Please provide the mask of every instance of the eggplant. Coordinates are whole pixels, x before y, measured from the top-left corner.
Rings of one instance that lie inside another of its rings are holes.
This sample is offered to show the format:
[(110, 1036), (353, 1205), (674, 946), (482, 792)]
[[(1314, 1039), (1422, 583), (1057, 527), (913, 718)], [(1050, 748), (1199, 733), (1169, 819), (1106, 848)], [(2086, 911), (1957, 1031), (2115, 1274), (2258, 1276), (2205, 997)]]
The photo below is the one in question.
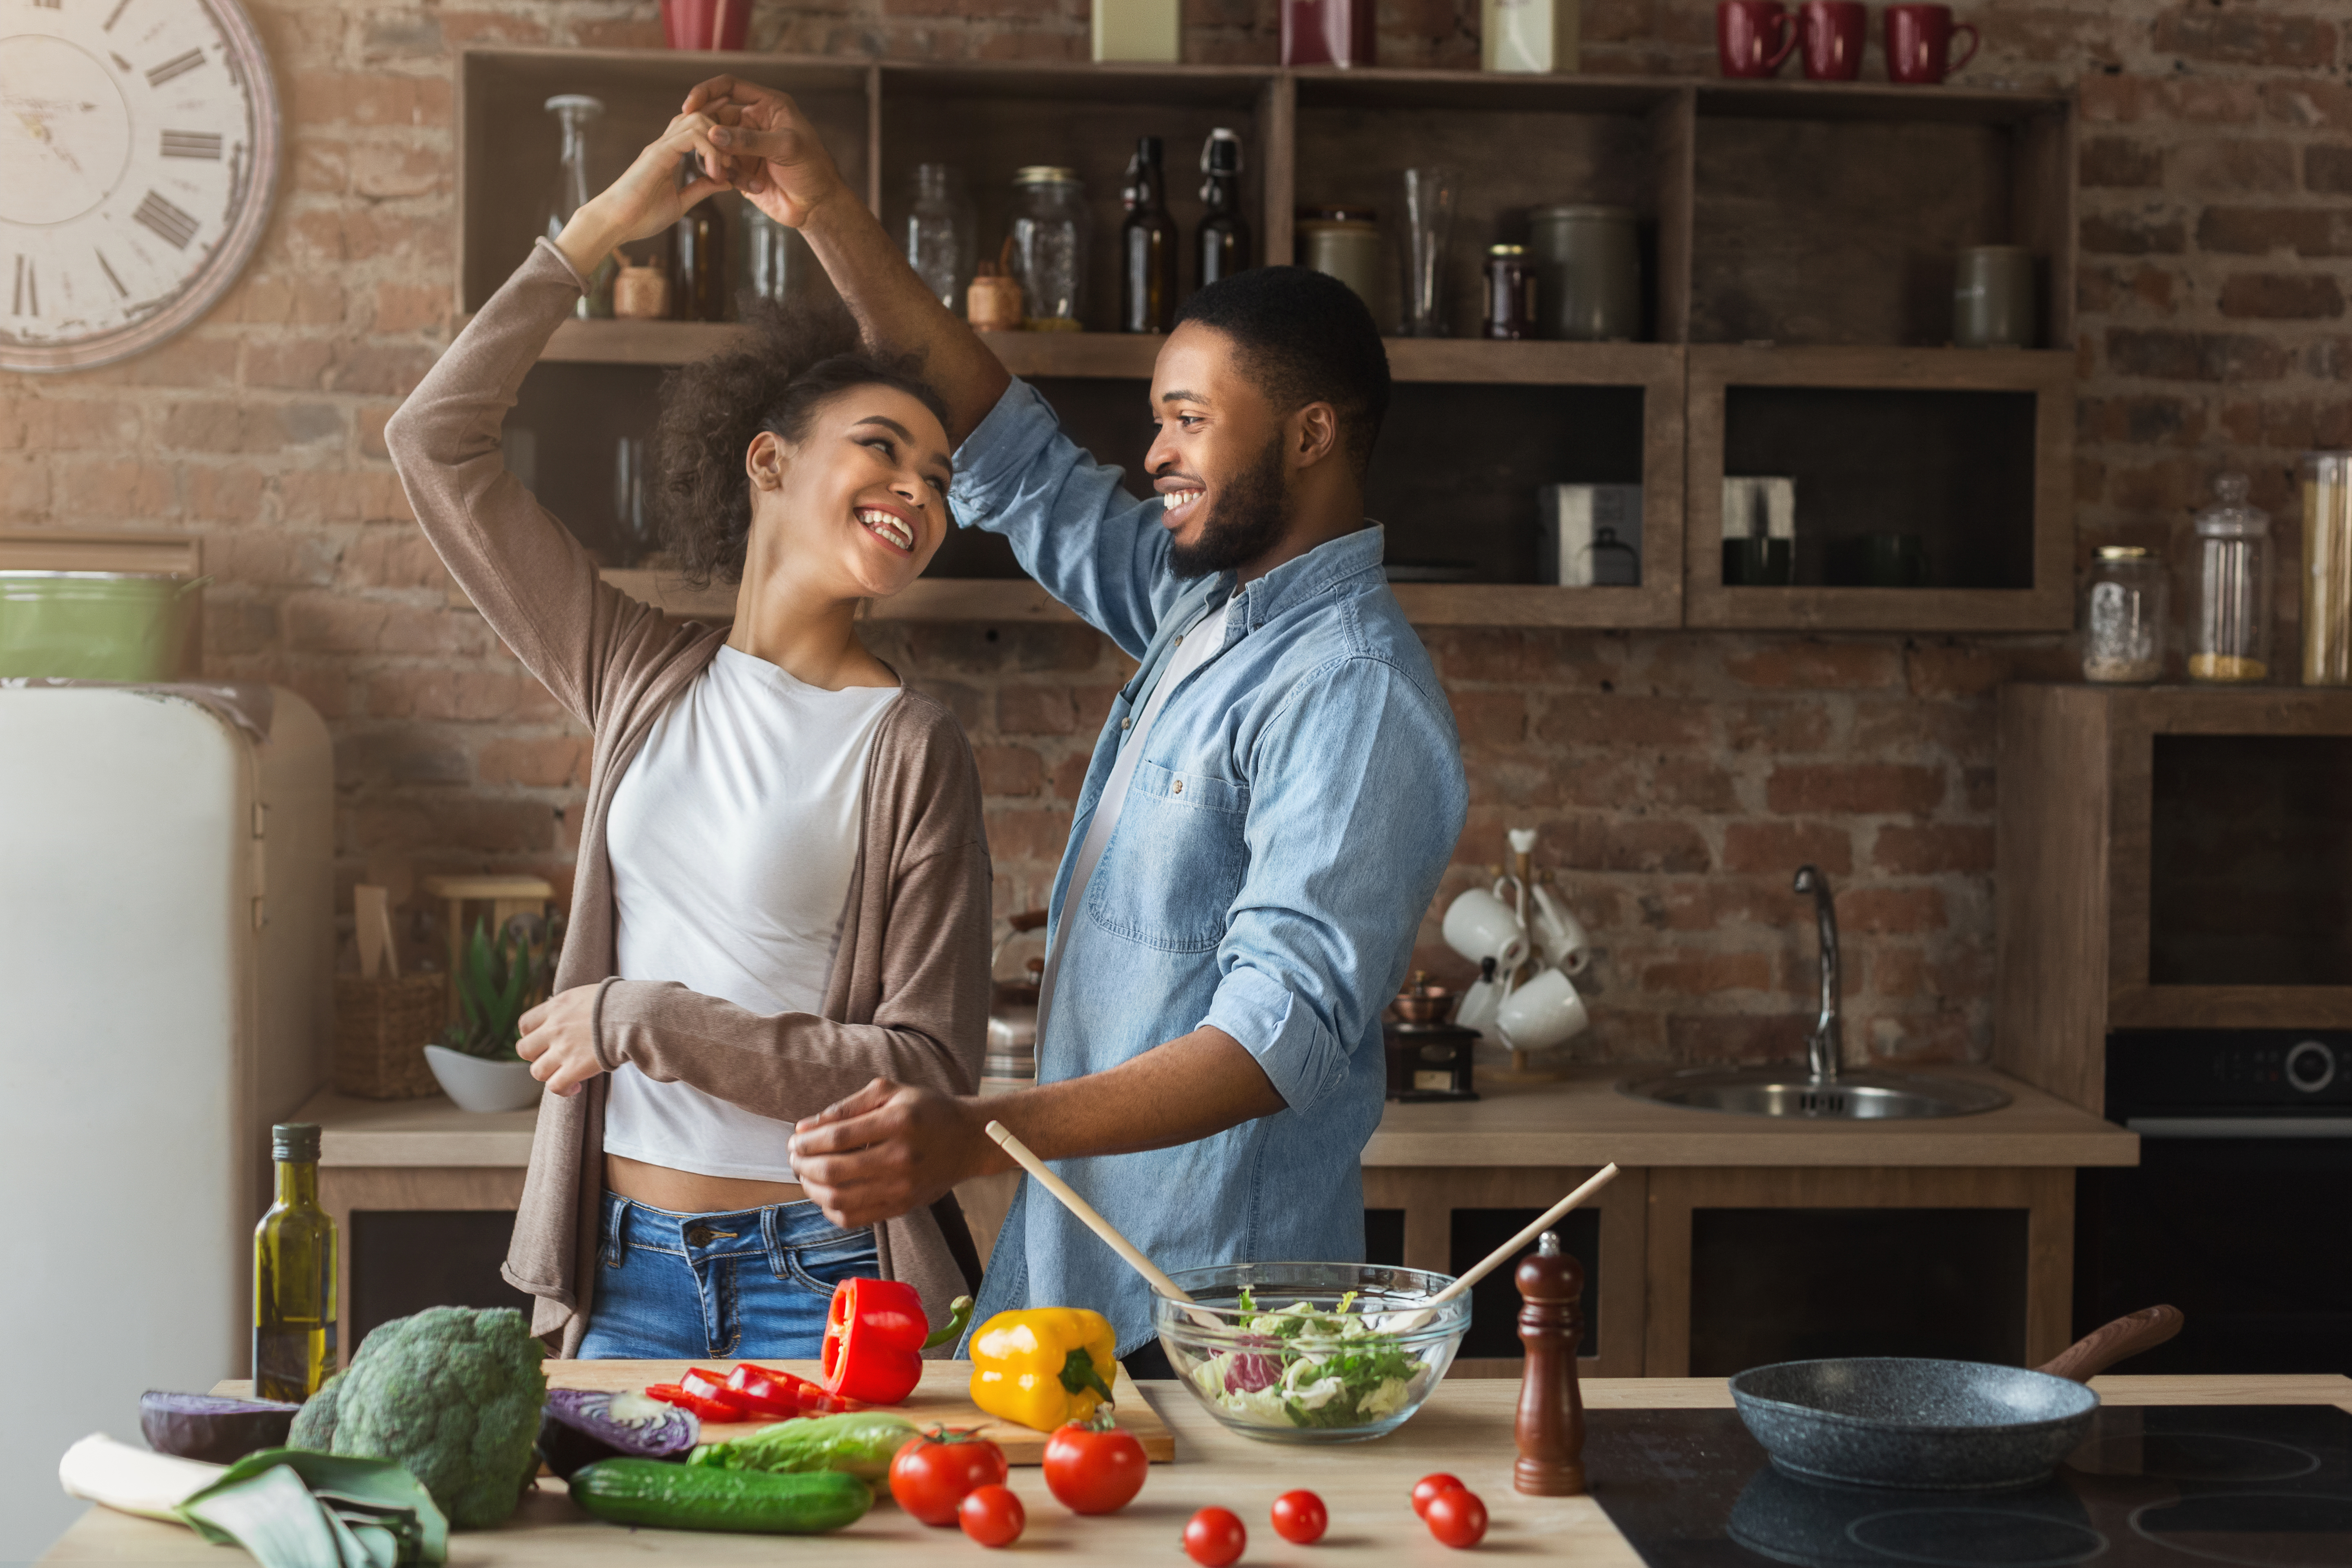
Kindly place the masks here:
[(152, 1390), (141, 1394), (141, 1432), (155, 1452), (215, 1464), (231, 1464), (248, 1454), (288, 1445), (289, 1432), (299, 1405), (213, 1395)]
[(595, 1461), (618, 1457), (681, 1463), (699, 1439), (699, 1423), (692, 1413), (647, 1398), (644, 1394), (557, 1389), (550, 1391), (544, 1406), (538, 1441), (540, 1456), (551, 1472), (568, 1480), (574, 1472)]

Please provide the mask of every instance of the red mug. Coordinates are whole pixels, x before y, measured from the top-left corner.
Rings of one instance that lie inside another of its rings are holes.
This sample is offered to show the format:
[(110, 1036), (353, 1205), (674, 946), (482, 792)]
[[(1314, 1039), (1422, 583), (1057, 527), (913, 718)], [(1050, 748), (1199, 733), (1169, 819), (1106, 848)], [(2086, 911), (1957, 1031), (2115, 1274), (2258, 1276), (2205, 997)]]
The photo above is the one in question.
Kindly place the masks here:
[[(1980, 42), (1977, 28), (1968, 23), (1955, 26), (1949, 6), (1932, 4), (1902, 4), (1886, 6), (1885, 43), (1888, 75), (1892, 81), (1908, 84), (1937, 84), (1966, 65), (1973, 57)], [(1968, 49), (1957, 58), (1948, 58), (1953, 38), (1961, 34), (1968, 35)]]
[(1774, 76), (1799, 42), (1792, 19), (1780, 0), (1721, 0), (1717, 8), (1717, 34), (1721, 71), (1727, 78), (1767, 78)]
[(661, 0), (660, 11), (667, 46), (674, 50), (702, 51), (711, 50), (740, 51), (744, 47), (752, 0)]
[(1798, 14), (1804, 77), (1813, 80), (1853, 80), (1859, 75), (1866, 37), (1866, 6), (1858, 0), (1804, 0)]

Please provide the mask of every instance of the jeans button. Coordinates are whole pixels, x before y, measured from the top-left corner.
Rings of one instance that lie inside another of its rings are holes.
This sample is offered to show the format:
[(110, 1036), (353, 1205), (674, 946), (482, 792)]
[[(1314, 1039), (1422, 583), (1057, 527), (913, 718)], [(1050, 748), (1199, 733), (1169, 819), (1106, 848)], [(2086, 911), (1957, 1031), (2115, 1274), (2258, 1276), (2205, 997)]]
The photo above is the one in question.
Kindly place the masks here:
[(687, 1228), (683, 1237), (689, 1246), (699, 1247), (708, 1245), (711, 1238), (711, 1233), (709, 1227), (698, 1224)]

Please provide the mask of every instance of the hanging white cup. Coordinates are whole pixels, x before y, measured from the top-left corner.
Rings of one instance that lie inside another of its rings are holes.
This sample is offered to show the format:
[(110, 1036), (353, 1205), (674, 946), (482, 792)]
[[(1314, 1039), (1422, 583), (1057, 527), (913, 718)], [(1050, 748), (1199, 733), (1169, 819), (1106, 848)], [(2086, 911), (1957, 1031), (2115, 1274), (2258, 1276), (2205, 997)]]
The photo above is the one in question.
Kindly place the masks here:
[(1474, 888), (1458, 896), (1447, 909), (1441, 931), (1449, 947), (1475, 964), (1493, 957), (1498, 975), (1508, 976), (1524, 962), (1529, 950), (1529, 936), (1510, 907), (1486, 889)]
[(1536, 907), (1532, 919), (1534, 942), (1538, 952), (1562, 972), (1571, 975), (1581, 973), (1591, 964), (1591, 938), (1585, 929), (1549, 889), (1538, 883), (1531, 889)]
[(1496, 1026), (1504, 1045), (1514, 1050), (1539, 1049), (1559, 1045), (1589, 1026), (1589, 1012), (1568, 976), (1558, 969), (1547, 969), (1509, 994), (1496, 1009)]

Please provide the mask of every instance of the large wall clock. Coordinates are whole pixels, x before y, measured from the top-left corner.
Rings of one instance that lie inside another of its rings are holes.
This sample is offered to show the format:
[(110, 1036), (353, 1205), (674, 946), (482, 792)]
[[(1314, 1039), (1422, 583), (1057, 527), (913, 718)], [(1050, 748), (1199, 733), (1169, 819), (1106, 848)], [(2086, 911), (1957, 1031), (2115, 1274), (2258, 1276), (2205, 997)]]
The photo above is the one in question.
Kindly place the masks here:
[(110, 363), (149, 349), (197, 320), (236, 280), (265, 228), (279, 163), (280, 125), (276, 90), (257, 34), (236, 0), (0, 0), (0, 370), (42, 372)]

